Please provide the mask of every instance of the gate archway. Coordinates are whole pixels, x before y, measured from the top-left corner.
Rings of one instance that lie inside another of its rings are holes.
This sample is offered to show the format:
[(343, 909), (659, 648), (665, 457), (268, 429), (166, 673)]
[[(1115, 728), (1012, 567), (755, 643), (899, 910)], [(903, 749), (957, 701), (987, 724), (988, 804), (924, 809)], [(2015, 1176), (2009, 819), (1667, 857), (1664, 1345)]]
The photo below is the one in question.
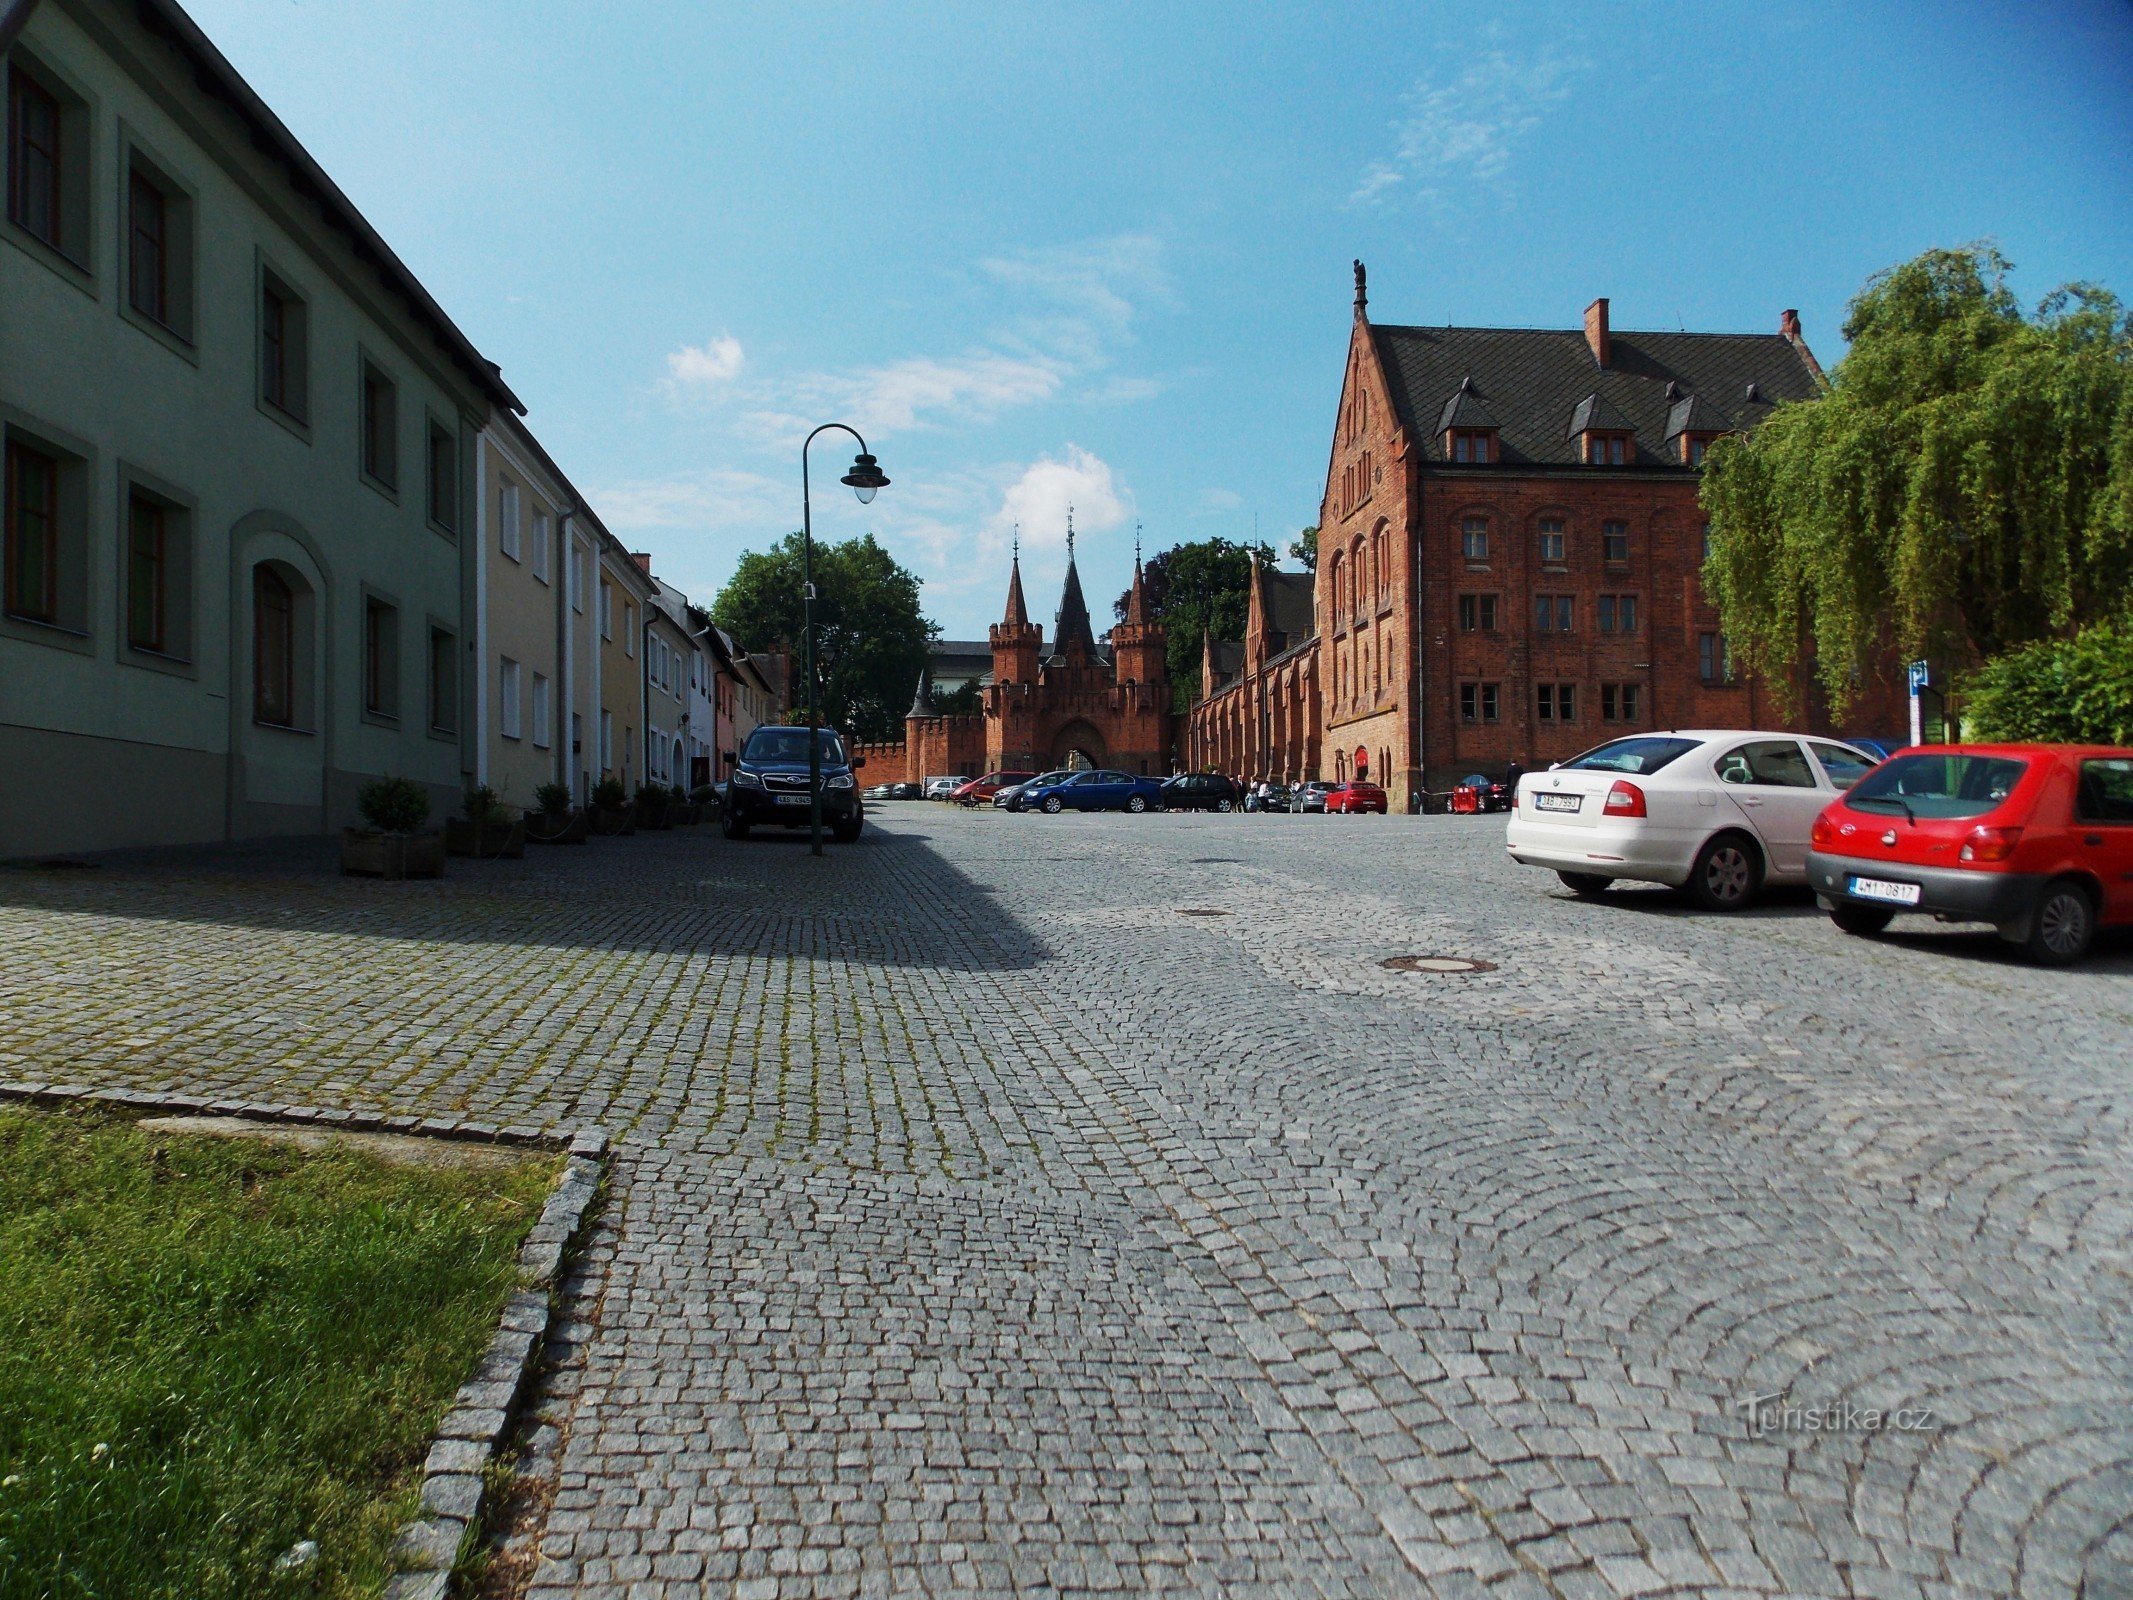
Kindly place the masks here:
[(1101, 732), (1088, 721), (1077, 719), (1060, 729), (1054, 736), (1051, 747), (1053, 766), (1084, 770), (1103, 766), (1107, 758), (1107, 746)]

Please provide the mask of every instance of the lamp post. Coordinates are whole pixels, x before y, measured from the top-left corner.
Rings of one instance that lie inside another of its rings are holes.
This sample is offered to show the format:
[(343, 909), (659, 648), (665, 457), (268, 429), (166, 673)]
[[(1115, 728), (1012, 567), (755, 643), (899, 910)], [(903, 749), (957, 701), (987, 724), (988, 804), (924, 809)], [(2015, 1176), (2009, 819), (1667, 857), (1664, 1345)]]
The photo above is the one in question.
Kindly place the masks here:
[(812, 577), (811, 498), (807, 449), (822, 431), (840, 430), (850, 434), (859, 446), (852, 468), (840, 481), (853, 489), (861, 504), (869, 504), (876, 493), (890, 482), (881, 471), (875, 457), (867, 452), (865, 441), (855, 429), (839, 422), (817, 426), (803, 442), (803, 666), (807, 687), (810, 789), (809, 793), (810, 853), (822, 855), (821, 818), (821, 766), (818, 694), (812, 609), (816, 593)]

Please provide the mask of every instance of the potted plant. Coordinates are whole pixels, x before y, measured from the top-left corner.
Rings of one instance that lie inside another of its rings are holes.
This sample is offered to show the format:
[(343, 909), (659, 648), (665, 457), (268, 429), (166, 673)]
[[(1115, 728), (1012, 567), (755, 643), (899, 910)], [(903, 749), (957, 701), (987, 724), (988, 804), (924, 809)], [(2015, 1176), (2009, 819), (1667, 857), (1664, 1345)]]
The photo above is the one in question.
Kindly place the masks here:
[(636, 820), (638, 827), (648, 829), (664, 829), (672, 825), (668, 814), (669, 804), (669, 792), (664, 785), (646, 783), (639, 786), (635, 799)]
[(610, 775), (595, 785), (592, 795), (592, 832), (608, 836), (632, 833), (636, 830), (636, 813), (629, 803), (627, 793), (620, 779)]
[(591, 813), (574, 807), (569, 786), (552, 781), (536, 789), (537, 809), (526, 812), (525, 820), (527, 837), (538, 842), (576, 844), (585, 842), (590, 833)]
[(423, 830), (431, 807), (425, 787), (407, 778), (382, 778), (365, 785), (358, 793), (357, 806), (367, 826), (343, 828), (342, 837), (342, 872), (392, 878), (444, 875), (444, 837), (436, 830)]
[(523, 857), (527, 837), (523, 821), (509, 818), (492, 788), (482, 785), (468, 789), (463, 802), (463, 817), (446, 819), (445, 837), (448, 853), (479, 858)]

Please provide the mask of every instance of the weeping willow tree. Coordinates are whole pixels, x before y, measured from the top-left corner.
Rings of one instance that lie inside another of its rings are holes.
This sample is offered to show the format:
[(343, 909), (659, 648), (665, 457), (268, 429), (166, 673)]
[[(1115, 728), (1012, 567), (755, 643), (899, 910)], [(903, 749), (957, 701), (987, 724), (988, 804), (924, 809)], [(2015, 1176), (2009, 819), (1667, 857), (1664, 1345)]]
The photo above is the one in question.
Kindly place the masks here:
[(2092, 285), (2065, 286), (2027, 317), (2004, 283), (2008, 264), (1989, 246), (1930, 252), (1873, 278), (1851, 304), (1844, 332), (1851, 348), (1821, 397), (1780, 407), (1750, 436), (1716, 441), (1707, 456), (1701, 494), (1713, 535), (1703, 577), (1741, 662), (1765, 675), (1780, 694), (1811, 647), (1816, 675), (1838, 714), (1890, 652), (1974, 662), (2126, 614), (2133, 567), (2133, 329), (2116, 298)]

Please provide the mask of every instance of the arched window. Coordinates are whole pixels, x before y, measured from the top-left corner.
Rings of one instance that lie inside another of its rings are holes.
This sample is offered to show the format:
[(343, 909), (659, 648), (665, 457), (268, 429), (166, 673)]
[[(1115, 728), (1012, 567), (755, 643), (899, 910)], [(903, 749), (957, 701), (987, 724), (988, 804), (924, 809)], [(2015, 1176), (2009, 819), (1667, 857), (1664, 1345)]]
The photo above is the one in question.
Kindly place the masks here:
[(254, 717), (259, 723), (289, 728), (295, 721), (296, 620), (294, 595), (287, 581), (273, 567), (261, 565), (255, 568), (254, 605)]

